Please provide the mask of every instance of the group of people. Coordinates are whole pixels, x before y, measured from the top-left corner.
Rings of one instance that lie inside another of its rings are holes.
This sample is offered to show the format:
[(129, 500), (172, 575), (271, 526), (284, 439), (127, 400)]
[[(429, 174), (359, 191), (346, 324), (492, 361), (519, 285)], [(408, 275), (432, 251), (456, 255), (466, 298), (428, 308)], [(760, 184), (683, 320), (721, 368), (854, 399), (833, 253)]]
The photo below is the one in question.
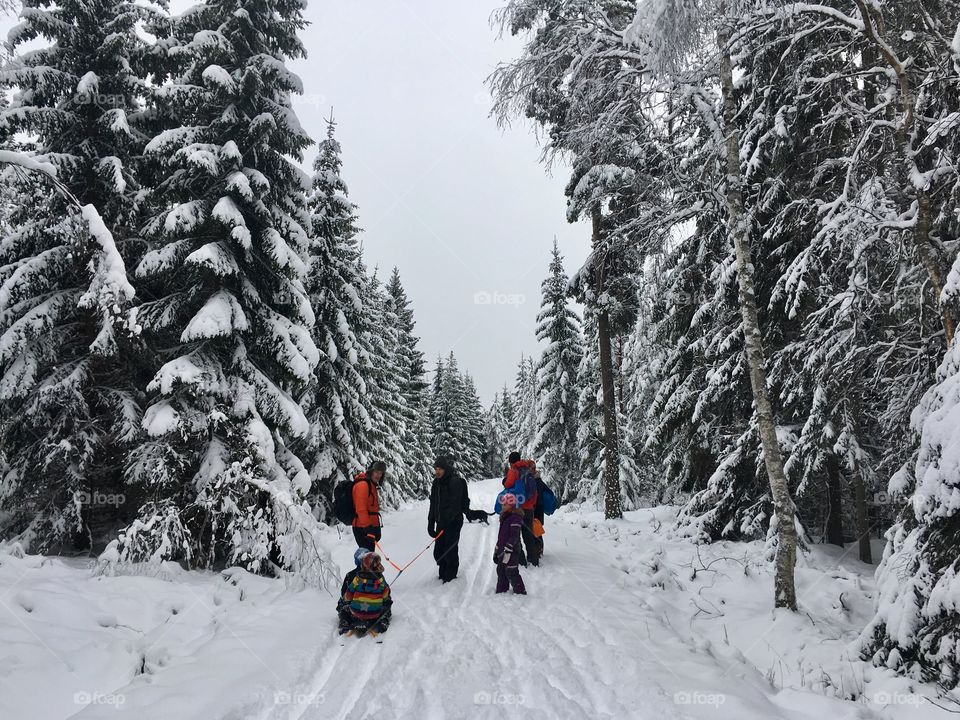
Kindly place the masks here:
[[(445, 456), (438, 457), (434, 464), (434, 479), (430, 491), (427, 529), (433, 545), (433, 553), (441, 583), (447, 583), (456, 578), (459, 570), (459, 542), (464, 520), (486, 522), (490, 515), (499, 514), (500, 526), (493, 559), (497, 567), (497, 594), (511, 590), (517, 594), (527, 594), (519, 568), (528, 565), (538, 566), (543, 553), (544, 499), (553, 495), (542, 480), (534, 462), (522, 459), (520, 453), (514, 452), (509, 456), (501, 492), (494, 513), (471, 508), (467, 483), (456, 471), (452, 460)], [(382, 535), (378, 489), (386, 481), (386, 464), (378, 461), (355, 477), (349, 490), (353, 510), (351, 525), (358, 548), (354, 556), (356, 567), (344, 579), (337, 608), (340, 634), (379, 634), (389, 627), (392, 600), (389, 586), (384, 577), (382, 560), (376, 549)]]

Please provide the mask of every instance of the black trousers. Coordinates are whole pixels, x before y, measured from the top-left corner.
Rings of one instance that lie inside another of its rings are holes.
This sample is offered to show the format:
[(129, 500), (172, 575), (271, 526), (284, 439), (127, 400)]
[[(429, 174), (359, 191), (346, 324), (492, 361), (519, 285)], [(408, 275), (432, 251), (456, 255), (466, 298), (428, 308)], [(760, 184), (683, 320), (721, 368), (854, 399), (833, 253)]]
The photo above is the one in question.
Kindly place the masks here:
[(457, 577), (459, 566), (459, 559), (458, 548), (462, 525), (462, 523), (440, 528), (443, 532), (434, 543), (433, 555), (439, 567), (439, 576), (441, 580), (448, 581)]
[(539, 564), (540, 550), (540, 540), (533, 534), (533, 522), (535, 515), (534, 509), (524, 510), (524, 519), (521, 532), (526, 558), (532, 565), (536, 566)]
[[(364, 548), (372, 552), (376, 550), (375, 542), (380, 540), (382, 536), (382, 528), (379, 526), (372, 526), (368, 527), (353, 527), (354, 536), (359, 547)], [(368, 536), (372, 534), (374, 538)]]
[(385, 632), (389, 626), (391, 619), (391, 608), (385, 609), (381, 615), (376, 620), (359, 620), (354, 618), (349, 608), (349, 604), (342, 600), (338, 605), (338, 629), (342, 631), (348, 630), (352, 628), (373, 628), (378, 632)]

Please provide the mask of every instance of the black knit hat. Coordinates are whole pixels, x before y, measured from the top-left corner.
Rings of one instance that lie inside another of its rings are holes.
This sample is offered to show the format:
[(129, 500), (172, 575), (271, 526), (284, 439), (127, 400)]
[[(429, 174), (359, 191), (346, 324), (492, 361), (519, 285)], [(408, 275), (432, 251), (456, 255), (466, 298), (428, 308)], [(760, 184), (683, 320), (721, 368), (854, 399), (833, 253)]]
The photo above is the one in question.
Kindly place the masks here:
[(508, 461), (511, 465), (521, 460), (521, 454), (516, 451), (510, 453), (508, 457)]
[(453, 462), (449, 457), (445, 456), (438, 456), (434, 463), (434, 467), (443, 469), (447, 474), (452, 474), (454, 471), (454, 466)]

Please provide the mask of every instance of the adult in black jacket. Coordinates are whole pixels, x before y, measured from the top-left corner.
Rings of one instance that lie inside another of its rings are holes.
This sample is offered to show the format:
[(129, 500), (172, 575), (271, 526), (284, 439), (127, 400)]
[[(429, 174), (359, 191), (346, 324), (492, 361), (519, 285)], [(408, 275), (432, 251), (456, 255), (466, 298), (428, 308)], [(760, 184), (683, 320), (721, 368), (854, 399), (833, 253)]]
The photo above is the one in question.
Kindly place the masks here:
[[(542, 527), (545, 521), (545, 516), (544, 499), (548, 488), (542, 479), (539, 471), (536, 471), (535, 476), (537, 487), (537, 499), (534, 510), (534, 518), (540, 521)], [(536, 538), (537, 560), (537, 564), (544, 551), (544, 545), (543, 536)]]
[(465, 515), (470, 511), (470, 503), (466, 481), (456, 474), (453, 463), (448, 457), (440, 456), (434, 464), (435, 476), (431, 489), (428, 519), (428, 532), (432, 538), (442, 531), (442, 535), (434, 543), (434, 557), (439, 567), (439, 577), (445, 583), (457, 577), (459, 566), (458, 546)]

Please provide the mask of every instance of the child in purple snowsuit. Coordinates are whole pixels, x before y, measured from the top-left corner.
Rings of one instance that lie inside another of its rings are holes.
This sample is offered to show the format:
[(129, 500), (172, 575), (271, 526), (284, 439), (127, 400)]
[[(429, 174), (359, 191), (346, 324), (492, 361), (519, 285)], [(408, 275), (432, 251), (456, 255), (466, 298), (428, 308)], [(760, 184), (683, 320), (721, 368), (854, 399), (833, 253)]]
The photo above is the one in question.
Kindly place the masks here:
[(501, 497), (502, 511), (500, 517), (500, 527), (493, 561), (497, 564), (497, 580), (496, 593), (505, 593), (511, 585), (515, 594), (526, 594), (525, 587), (518, 567), (520, 558), (519, 546), (524, 517), (523, 510), (517, 507), (516, 497), (511, 494), (506, 494)]

